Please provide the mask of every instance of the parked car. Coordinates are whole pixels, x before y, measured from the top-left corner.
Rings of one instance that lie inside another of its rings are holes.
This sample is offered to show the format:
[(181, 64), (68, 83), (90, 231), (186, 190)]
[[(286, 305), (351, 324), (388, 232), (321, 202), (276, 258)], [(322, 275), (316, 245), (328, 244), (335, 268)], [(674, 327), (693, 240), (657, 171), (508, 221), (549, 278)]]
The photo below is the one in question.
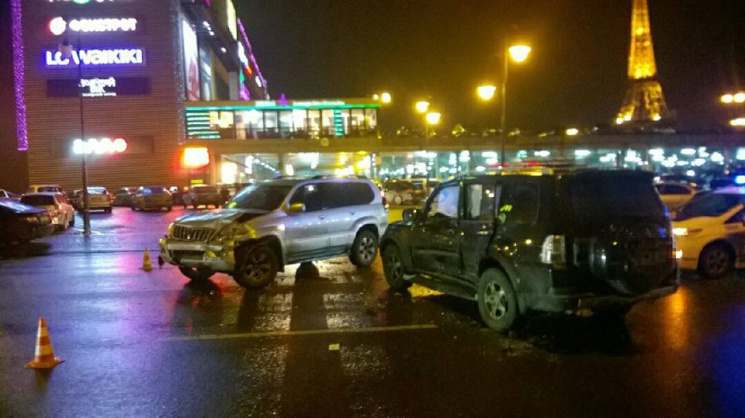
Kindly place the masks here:
[(385, 276), (391, 289), (404, 291), (416, 283), (476, 302), (483, 321), (494, 330), (507, 331), (528, 311), (561, 312), (587, 310), (622, 316), (638, 301), (662, 297), (675, 292), (679, 283), (670, 218), (653, 186), (651, 173), (630, 171), (578, 170), (555, 175), (524, 174), (463, 176), (443, 183), (432, 193), (422, 210), (408, 209), (403, 212), (404, 220), (390, 225), (380, 242)]
[(211, 205), (215, 208), (220, 207), (223, 202), (219, 190), (216, 186), (208, 185), (197, 185), (190, 188), (190, 190), (183, 197), (185, 209), (189, 204), (195, 209), (200, 206), (204, 206), (206, 208)]
[(136, 192), (132, 198), (131, 207), (132, 210), (137, 210), (160, 209), (164, 208), (171, 212), (173, 205), (173, 197), (169, 191), (163, 186), (143, 186), (138, 188)]
[[(91, 211), (96, 210), (102, 210), (106, 213), (111, 213), (113, 205), (112, 206), (113, 198), (105, 187), (88, 187), (88, 197)], [(75, 202), (75, 209), (79, 211), (83, 210), (85, 206), (82, 190), (74, 190)]]
[(70, 205), (65, 196), (60, 193), (52, 192), (42, 192), (38, 193), (32, 193), (23, 195), (20, 202), (37, 208), (48, 210), (51, 215), (53, 225), (60, 230), (65, 230), (75, 225), (75, 209)]
[(416, 185), (410, 181), (406, 180), (388, 180), (383, 185), (383, 192), (387, 202), (397, 205), (419, 203), (426, 198), (427, 192), (422, 184)]
[(10, 199), (14, 200), (19, 201), (22, 195), (20, 194), (15, 193), (2, 189), (0, 189), (0, 199)]
[(27, 243), (32, 240), (45, 237), (51, 235), (54, 230), (51, 217), (48, 211), (43, 209), (39, 209), (10, 199), (0, 199), (0, 230), (4, 232), (0, 236), (0, 244), (6, 245), (23, 244)]
[(193, 280), (205, 280), (218, 272), (232, 275), (237, 283), (247, 288), (261, 288), (270, 284), (285, 265), (314, 261), (346, 254), (357, 267), (369, 267), (376, 258), (379, 238), (384, 232), (388, 223), (388, 215), (380, 192), (370, 180), (356, 179), (330, 179), (279, 179), (253, 185), (242, 190), (221, 211), (203, 212), (182, 217), (170, 225), (167, 236), (160, 240), (160, 255), (166, 262), (178, 266), (183, 274)]
[(656, 183), (655, 186), (663, 202), (672, 213), (678, 210), (695, 196), (698, 191), (697, 188), (691, 185), (687, 184), (671, 182), (665, 182), (661, 183)]
[(132, 198), (137, 191), (137, 187), (123, 187), (114, 192), (114, 197), (113, 206), (126, 206), (128, 207), (132, 205)]
[(181, 188), (177, 186), (171, 186), (167, 188), (169, 189), (168, 190), (171, 194), (173, 198), (174, 205), (184, 205), (184, 201), (183, 196), (184, 196), (186, 192)]
[(742, 255), (745, 254), (745, 198), (745, 191), (739, 187), (727, 187), (713, 191), (702, 197), (693, 199), (676, 214), (673, 223), (678, 249), (681, 253), (680, 268), (696, 271), (707, 278), (719, 278), (731, 274), (736, 267), (743, 267)]
[(59, 184), (37, 184), (35, 185), (30, 185), (28, 189), (26, 190), (26, 194), (32, 193), (47, 192), (62, 193), (60, 194), (66, 195), (66, 193)]

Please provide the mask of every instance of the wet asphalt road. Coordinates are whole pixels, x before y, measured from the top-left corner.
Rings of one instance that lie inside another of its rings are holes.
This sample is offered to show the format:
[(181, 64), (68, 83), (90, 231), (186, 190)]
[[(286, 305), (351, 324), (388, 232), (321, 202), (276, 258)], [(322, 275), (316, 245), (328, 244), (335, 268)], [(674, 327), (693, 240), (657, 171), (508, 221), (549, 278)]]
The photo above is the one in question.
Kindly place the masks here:
[[(288, 269), (273, 286), (261, 291), (244, 291), (227, 276), (215, 275), (207, 285), (193, 285), (170, 265), (149, 273), (141, 271), (143, 248), (150, 248), (155, 263), (157, 238), (181, 209), (168, 213), (136, 213), (116, 208), (113, 215), (93, 215), (94, 235), (86, 239), (73, 229), (33, 245), (29, 257), (0, 259), (0, 416), (4, 417), (299, 416), (323, 417), (514, 416), (742, 416), (745, 409), (745, 279), (741, 276), (707, 282), (688, 274), (679, 293), (661, 301), (635, 306), (624, 322), (560, 315), (533, 317), (507, 337), (490, 332), (479, 321), (475, 304), (414, 287), (410, 296), (388, 293), (379, 262), (368, 270), (357, 270), (344, 258)], [(46, 317), (55, 354), (66, 361), (47, 373), (23, 368), (33, 357), (39, 316)]]

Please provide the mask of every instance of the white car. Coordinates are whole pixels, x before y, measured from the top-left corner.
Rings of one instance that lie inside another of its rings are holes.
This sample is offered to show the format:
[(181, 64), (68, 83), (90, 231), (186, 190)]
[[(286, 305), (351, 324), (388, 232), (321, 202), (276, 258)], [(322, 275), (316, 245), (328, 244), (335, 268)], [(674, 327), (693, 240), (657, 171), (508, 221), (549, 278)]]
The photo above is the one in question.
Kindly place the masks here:
[(679, 255), (679, 265), (681, 269), (696, 270), (705, 277), (718, 278), (729, 274), (737, 267), (745, 266), (745, 187), (729, 187), (719, 189), (692, 200), (676, 214), (673, 224), (673, 232), (676, 238)]
[(65, 196), (60, 193), (51, 192), (28, 193), (21, 197), (21, 203), (47, 210), (51, 213), (52, 223), (56, 229), (63, 230), (67, 229), (75, 224), (75, 211), (72, 205), (70, 205)]
[(667, 182), (654, 184), (663, 202), (671, 212), (676, 212), (693, 198), (697, 194), (697, 189), (693, 186), (681, 183)]

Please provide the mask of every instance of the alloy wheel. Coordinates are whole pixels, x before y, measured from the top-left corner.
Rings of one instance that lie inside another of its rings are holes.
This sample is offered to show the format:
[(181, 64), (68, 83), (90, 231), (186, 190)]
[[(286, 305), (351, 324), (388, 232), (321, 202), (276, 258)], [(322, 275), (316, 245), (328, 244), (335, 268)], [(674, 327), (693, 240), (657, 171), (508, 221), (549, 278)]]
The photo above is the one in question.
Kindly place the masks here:
[(372, 261), (375, 257), (377, 249), (376, 248), (376, 244), (374, 239), (368, 236), (364, 236), (360, 242), (359, 249), (359, 256), (361, 261), (368, 263)]
[(492, 282), (487, 285), (484, 294), (484, 302), (488, 313), (492, 318), (497, 320), (502, 318), (507, 312), (509, 308), (505, 291), (499, 284)]

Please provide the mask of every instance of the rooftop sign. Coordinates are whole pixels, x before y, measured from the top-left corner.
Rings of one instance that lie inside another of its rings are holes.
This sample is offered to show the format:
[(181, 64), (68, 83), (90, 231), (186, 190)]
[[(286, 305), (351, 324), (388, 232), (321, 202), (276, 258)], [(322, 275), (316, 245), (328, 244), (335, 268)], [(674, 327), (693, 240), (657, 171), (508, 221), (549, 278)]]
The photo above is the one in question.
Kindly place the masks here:
[(69, 30), (73, 32), (94, 33), (117, 32), (125, 32), (136, 31), (138, 22), (137, 18), (88, 18), (67, 20), (61, 17), (55, 17), (49, 21), (48, 28), (53, 35), (58, 36)]

